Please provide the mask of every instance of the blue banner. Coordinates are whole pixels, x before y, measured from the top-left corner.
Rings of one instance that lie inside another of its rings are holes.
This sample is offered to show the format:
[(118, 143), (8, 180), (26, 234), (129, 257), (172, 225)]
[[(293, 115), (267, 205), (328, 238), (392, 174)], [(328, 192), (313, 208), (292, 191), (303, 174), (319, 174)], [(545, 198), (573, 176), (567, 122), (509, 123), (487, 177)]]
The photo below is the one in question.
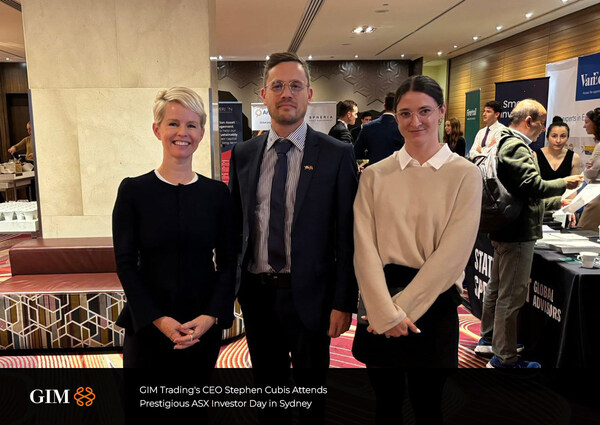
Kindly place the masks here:
[[(547, 110), (548, 98), (549, 77), (539, 78), (496, 83), (496, 89), (495, 100), (501, 103), (502, 111), (499, 120), (501, 123), (508, 127), (510, 123), (510, 113), (516, 104), (520, 101), (526, 99), (533, 99), (539, 101)], [(529, 146), (534, 150), (538, 149), (544, 146), (545, 142), (545, 131)], [(552, 117), (548, 117), (546, 121), (551, 121)]]
[(600, 97), (600, 53), (581, 57), (578, 58), (577, 84), (576, 91), (576, 101), (599, 99)]

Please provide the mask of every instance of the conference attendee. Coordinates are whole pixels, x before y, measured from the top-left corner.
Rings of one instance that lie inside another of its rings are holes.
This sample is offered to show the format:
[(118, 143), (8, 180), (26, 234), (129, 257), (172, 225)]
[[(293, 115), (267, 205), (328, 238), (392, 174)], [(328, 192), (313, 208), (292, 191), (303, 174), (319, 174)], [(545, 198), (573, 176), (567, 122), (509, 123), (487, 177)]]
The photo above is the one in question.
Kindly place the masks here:
[(28, 136), (27, 136), (17, 143), (9, 148), (8, 151), (12, 156), (18, 151), (25, 149), (26, 155), (26, 160), (30, 161), (34, 161), (34, 155), (33, 144), (31, 136), (31, 125), (29, 121), (26, 126)]
[(477, 167), (439, 143), (438, 130), (446, 111), (442, 89), (436, 81), (426, 76), (414, 76), (404, 81), (397, 90), (394, 104), (399, 129), (406, 139), (404, 147), (389, 157), (364, 170), (354, 206), (355, 267), (361, 296), (366, 308), (366, 321), (358, 324), (353, 347), (353, 356), (366, 364), (376, 396), (377, 424), (389, 423), (390, 417), (401, 418), (405, 370), (408, 388), (417, 424), (442, 424), (441, 400), (445, 374), (441, 371), (423, 377), (422, 368), (458, 368), (458, 309), (464, 271), (477, 234), (481, 205), (482, 179)]
[[(314, 387), (324, 385), (329, 364), (329, 339), (338, 337), (349, 329), (352, 311), (356, 311), (357, 289), (353, 266), (352, 207), (357, 187), (357, 171), (352, 146), (312, 129), (305, 121), (307, 107), (313, 96), (307, 64), (294, 53), (273, 53), (266, 62), (261, 96), (271, 115), (271, 128), (269, 132), (235, 146), (232, 152), (230, 167), (230, 187), (234, 201), (241, 262), (241, 284), (238, 297), (244, 317), (247, 339), (256, 386), (289, 385), (291, 364), (296, 385)], [(290, 423), (292, 410), (261, 409), (261, 423)], [(324, 406), (300, 411), (301, 423), (324, 423)]]
[(486, 154), (493, 145), (499, 141), (500, 132), (506, 127), (498, 121), (502, 110), (500, 102), (494, 101), (490, 101), (485, 104), (482, 116), (485, 126), (477, 132), (473, 145), (470, 150), (469, 156), (472, 161), (477, 155)]
[(367, 111), (366, 111), (361, 114), (361, 125), (356, 127), (351, 130), (351, 134), (354, 141), (355, 142), (356, 142), (360, 133), (360, 132), (365, 124), (372, 121), (373, 117), (371, 112)]
[(358, 105), (352, 100), (345, 100), (337, 103), (337, 122), (330, 130), (328, 134), (333, 137), (341, 141), (353, 144), (354, 140), (348, 127), (350, 125), (354, 125), (358, 116)]
[(564, 122), (561, 117), (554, 117), (552, 123), (548, 128), (546, 133), (547, 145), (535, 151), (540, 171), (540, 176), (545, 180), (553, 180), (559, 178), (563, 178), (572, 175), (576, 175), (581, 173), (580, 156), (576, 153), (570, 150), (565, 147), (569, 138), (570, 132), (569, 126)]
[(120, 184), (113, 212), (113, 236), (117, 273), (128, 300), (116, 323), (125, 329), (123, 353), (124, 367), (164, 368), (177, 367), (191, 371), (202, 382), (208, 382), (219, 353), (222, 330), (232, 325), (235, 284), (236, 256), (233, 228), (233, 204), (227, 186), (192, 171), (192, 157), (205, 133), (206, 114), (201, 97), (189, 88), (175, 87), (158, 92), (153, 107), (154, 119), (153, 132), (162, 145), (163, 159), (158, 168), (137, 177), (125, 178)]
[(463, 157), (465, 157), (466, 146), (466, 142), (463, 136), (461, 129), (460, 121), (455, 118), (451, 118), (445, 122), (444, 131), (444, 143), (446, 143), (452, 152), (454, 152)]
[[(587, 133), (594, 137), (595, 148), (589, 161), (586, 162), (584, 173), (585, 179), (588, 184), (600, 184), (600, 108), (596, 108), (587, 112), (585, 118), (584, 127)], [(578, 225), (581, 228), (587, 230), (598, 230), (600, 225), (600, 197), (595, 198), (585, 206)]]
[(493, 355), (486, 367), (493, 368), (540, 368), (540, 363), (525, 361), (519, 357), (517, 342), (517, 315), (526, 300), (533, 256), (535, 240), (542, 238), (543, 199), (561, 195), (566, 188), (573, 189), (582, 181), (582, 176), (572, 176), (551, 180), (543, 180), (533, 153), (529, 145), (545, 130), (546, 110), (540, 103), (531, 98), (518, 102), (510, 115), (510, 126), (501, 132), (502, 143), (498, 149), (498, 176), (506, 188), (515, 196), (523, 200), (523, 208), (516, 220), (505, 225), (489, 236), (494, 249), (492, 273), (484, 295), (481, 322), (481, 336), (479, 352), (486, 346)]
[(394, 93), (388, 93), (384, 100), (384, 113), (378, 118), (367, 124), (365, 124), (354, 147), (355, 155), (357, 159), (369, 159), (369, 165), (376, 163), (389, 156), (396, 151), (400, 150), (404, 144), (404, 138), (398, 128), (398, 124), (394, 115)]

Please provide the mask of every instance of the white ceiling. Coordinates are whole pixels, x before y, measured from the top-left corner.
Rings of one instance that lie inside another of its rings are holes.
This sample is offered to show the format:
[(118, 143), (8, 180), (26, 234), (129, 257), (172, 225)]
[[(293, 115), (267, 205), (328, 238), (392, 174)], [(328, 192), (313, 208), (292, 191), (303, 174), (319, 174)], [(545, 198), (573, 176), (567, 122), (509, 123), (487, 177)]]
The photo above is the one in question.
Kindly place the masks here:
[[(305, 9), (317, 13), (312, 20), (304, 21), (305, 34), (297, 51), (303, 58), (312, 55), (312, 60), (349, 60), (358, 55), (359, 60), (400, 59), (403, 53), (406, 59), (424, 58), (425, 62), (454, 57), (598, 3), (600, 0), (569, 0), (566, 4), (561, 0), (386, 0), (217, 0), (217, 50), (224, 60), (264, 60), (267, 54), (288, 49), (302, 21)], [(3, 2), (21, 3), (21, 0), (0, 0), (0, 57), (2, 61), (26, 61), (25, 54), (21, 13)], [(351, 29), (367, 24), (376, 28), (372, 34), (356, 35)], [(524, 17), (529, 12), (534, 14), (529, 20)], [(498, 25), (504, 26), (500, 32), (495, 29)], [(476, 41), (472, 40), (475, 35), (481, 37)]]

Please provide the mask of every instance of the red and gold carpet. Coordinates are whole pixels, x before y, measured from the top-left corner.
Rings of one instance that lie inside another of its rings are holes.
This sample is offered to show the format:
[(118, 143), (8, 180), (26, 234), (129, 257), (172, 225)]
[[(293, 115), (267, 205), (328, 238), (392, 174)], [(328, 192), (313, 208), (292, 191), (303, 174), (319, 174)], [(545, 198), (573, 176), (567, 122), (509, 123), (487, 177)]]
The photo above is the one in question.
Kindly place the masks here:
[[(86, 354), (26, 355), (3, 355), (0, 351), (0, 368), (122, 368), (123, 364), (121, 354), (117, 352)], [(479, 338), (480, 321), (461, 305), (458, 309), (460, 331), (458, 356), (460, 368), (484, 368), (487, 361), (474, 354), (474, 348)], [(365, 366), (352, 356), (351, 349), (356, 327), (355, 320), (349, 331), (331, 342), (331, 360), (330, 367), (335, 368), (361, 368)], [(223, 346), (217, 362), (217, 368), (247, 368), (252, 367), (245, 336)], [(9, 235), (0, 235), (0, 282), (11, 277), (8, 251), (14, 244), (32, 237), (28, 234), (11, 234)]]

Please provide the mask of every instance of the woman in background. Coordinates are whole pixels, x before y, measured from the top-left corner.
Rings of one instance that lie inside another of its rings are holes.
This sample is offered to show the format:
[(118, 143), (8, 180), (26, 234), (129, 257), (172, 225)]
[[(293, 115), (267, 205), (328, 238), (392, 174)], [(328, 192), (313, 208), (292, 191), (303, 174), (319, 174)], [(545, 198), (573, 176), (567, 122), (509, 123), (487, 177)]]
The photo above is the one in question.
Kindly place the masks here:
[(446, 111), (442, 90), (436, 81), (426, 76), (415, 76), (404, 81), (397, 90), (394, 107), (400, 132), (406, 138), (404, 147), (389, 157), (369, 167), (363, 172), (354, 206), (355, 270), (367, 316), (358, 323), (353, 348), (354, 357), (367, 364), (369, 376), (376, 395), (377, 424), (402, 423), (402, 403), (406, 380), (417, 424), (442, 424), (441, 400), (445, 374), (442, 370), (424, 375), (418, 368), (458, 368), (458, 308), (464, 271), (477, 234), (481, 210), (482, 177), (477, 167), (439, 143), (438, 130)]
[(463, 157), (465, 157), (466, 143), (461, 130), (460, 120), (453, 118), (445, 121), (444, 132), (444, 143), (446, 143), (452, 152), (454, 152)]
[(535, 152), (540, 170), (540, 175), (543, 180), (552, 180), (566, 177), (570, 175), (576, 175), (581, 173), (580, 156), (565, 147), (569, 138), (570, 132), (569, 126), (563, 122), (562, 117), (554, 117), (552, 124), (548, 127), (546, 135), (548, 144)]
[(163, 160), (158, 168), (138, 177), (124, 179), (120, 185), (113, 213), (113, 234), (117, 271), (127, 298), (127, 303), (116, 324), (126, 329), (123, 352), (124, 367), (186, 367), (208, 380), (219, 353), (222, 329), (232, 326), (236, 259), (233, 231), (233, 205), (226, 184), (196, 174), (192, 169), (193, 155), (203, 137), (206, 118), (203, 102), (197, 93), (187, 88), (177, 87), (158, 92), (153, 109), (154, 114), (153, 133), (162, 144)]
[[(590, 159), (585, 165), (584, 174), (585, 181), (589, 184), (600, 184), (600, 108), (596, 108), (587, 113), (585, 118), (584, 127), (587, 133), (593, 135), (595, 144), (594, 150)], [(586, 230), (599, 230), (600, 222), (600, 195), (585, 206), (579, 222), (579, 227)]]

